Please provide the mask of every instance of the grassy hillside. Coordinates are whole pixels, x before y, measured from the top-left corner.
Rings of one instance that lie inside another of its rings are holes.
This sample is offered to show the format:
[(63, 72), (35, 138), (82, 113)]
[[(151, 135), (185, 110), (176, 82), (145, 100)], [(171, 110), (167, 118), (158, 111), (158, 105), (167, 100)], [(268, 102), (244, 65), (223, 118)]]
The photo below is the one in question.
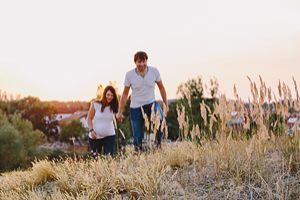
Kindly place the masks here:
[[(277, 97), (260, 78), (260, 87), (250, 80), (251, 85), (252, 101), (246, 103), (242, 101), (234, 87), (234, 100), (228, 100), (225, 95), (219, 96), (212, 109), (203, 102), (199, 102), (202, 125), (209, 128), (205, 129), (190, 123), (195, 121), (185, 113), (192, 110), (193, 99), (187, 97), (186, 107), (177, 107), (180, 136), (178, 142), (163, 145), (161, 149), (151, 149), (141, 154), (134, 153), (132, 146), (127, 146), (125, 153), (114, 158), (100, 157), (96, 160), (92, 159), (70, 159), (58, 161), (43, 160), (34, 162), (31, 169), (24, 171), (16, 171), (4, 174), (0, 178), (0, 199), (105, 199), (300, 199), (300, 136), (299, 123), (300, 100), (297, 85), (294, 79), (296, 99), (292, 97), (291, 90), (283, 83), (279, 83), (278, 90), (279, 96)], [(297, 116), (292, 124), (288, 124), (288, 120), (291, 115)], [(154, 123), (159, 122), (155, 116), (149, 120)], [(154, 134), (160, 125), (154, 124)]]
[(30, 170), (24, 171), (17, 171), (5, 174), (0, 179), (0, 199), (128, 199), (132, 198), (151, 199), (245, 199), (298, 199), (300, 192), (300, 161), (299, 154), (294, 154), (292, 138), (284, 135), (275, 141), (271, 139), (265, 140), (255, 136), (250, 140), (233, 140), (222, 136), (216, 141), (207, 141), (201, 147), (191, 142), (181, 142), (165, 145), (159, 150), (137, 155), (129, 148), (125, 154), (116, 158), (100, 158), (96, 160), (67, 160), (59, 162), (52, 162), (45, 160), (35, 162)]

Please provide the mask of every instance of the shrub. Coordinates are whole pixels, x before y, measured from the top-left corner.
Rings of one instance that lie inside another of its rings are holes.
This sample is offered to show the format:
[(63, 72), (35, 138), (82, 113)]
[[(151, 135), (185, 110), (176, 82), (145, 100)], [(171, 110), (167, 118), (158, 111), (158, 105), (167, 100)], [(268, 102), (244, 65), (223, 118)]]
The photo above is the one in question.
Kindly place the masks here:
[(12, 169), (18, 167), (20, 163), (24, 161), (26, 158), (26, 151), (23, 144), (22, 138), (18, 130), (15, 129), (11, 124), (7, 123), (2, 123), (0, 126), (0, 172), (1, 170), (5, 170)]

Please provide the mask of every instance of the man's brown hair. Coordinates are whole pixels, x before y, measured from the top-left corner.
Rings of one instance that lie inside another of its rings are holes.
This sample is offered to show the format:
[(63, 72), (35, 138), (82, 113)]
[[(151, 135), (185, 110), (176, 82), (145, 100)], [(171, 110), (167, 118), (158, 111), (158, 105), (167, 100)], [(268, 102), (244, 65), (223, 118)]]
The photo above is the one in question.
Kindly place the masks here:
[(136, 62), (138, 60), (143, 61), (148, 60), (148, 56), (146, 52), (142, 51), (139, 51), (135, 53), (134, 58), (134, 62)]

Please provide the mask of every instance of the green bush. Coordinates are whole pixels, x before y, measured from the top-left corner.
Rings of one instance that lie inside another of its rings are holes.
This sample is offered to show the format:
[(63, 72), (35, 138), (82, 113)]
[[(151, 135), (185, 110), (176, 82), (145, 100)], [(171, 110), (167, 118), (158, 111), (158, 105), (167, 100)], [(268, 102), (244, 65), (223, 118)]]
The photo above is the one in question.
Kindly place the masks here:
[(20, 166), (20, 162), (21, 164), (26, 158), (26, 151), (24, 147), (22, 138), (18, 130), (14, 128), (11, 124), (10, 124), (6, 122), (0, 124), (0, 170), (7, 170), (15, 168)]
[(23, 139), (24, 145), (26, 148), (27, 149), (31, 149), (36, 147), (36, 145), (47, 142), (47, 139), (44, 133), (38, 130), (33, 130), (33, 126), (31, 122), (29, 120), (23, 119), (22, 119), (20, 114), (15, 114), (10, 117), (11, 124), (20, 132), (20, 133)]
[(47, 142), (45, 134), (37, 130), (33, 130), (33, 125), (29, 120), (23, 119), (20, 114), (14, 114), (7, 117), (5, 113), (0, 110), (0, 171), (9, 170), (14, 169), (18, 167), (28, 167), (33, 160), (37, 157), (43, 157), (41, 152), (37, 149), (37, 145), (43, 143)]
[(60, 140), (66, 142), (70, 142), (70, 138), (74, 137), (76, 138), (78, 137), (82, 137), (87, 131), (83, 126), (81, 122), (78, 120), (72, 120), (71, 122), (67, 124), (64, 124), (60, 127), (62, 127), (62, 130), (60, 134)]

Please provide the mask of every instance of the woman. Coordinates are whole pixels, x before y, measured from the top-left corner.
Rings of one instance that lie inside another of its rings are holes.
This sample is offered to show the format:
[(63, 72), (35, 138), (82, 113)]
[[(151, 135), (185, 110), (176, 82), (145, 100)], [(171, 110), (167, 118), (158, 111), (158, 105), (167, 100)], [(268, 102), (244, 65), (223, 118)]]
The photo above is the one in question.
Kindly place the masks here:
[(88, 114), (87, 119), (88, 117), (89, 135), (89, 142), (90, 146), (93, 156), (95, 156), (98, 154), (102, 154), (102, 148), (104, 156), (109, 154), (112, 155), (115, 153), (115, 145), (116, 135), (114, 126), (113, 121), (114, 114), (118, 113), (118, 100), (115, 89), (111, 86), (108, 86), (104, 89), (101, 101), (92, 101)]

